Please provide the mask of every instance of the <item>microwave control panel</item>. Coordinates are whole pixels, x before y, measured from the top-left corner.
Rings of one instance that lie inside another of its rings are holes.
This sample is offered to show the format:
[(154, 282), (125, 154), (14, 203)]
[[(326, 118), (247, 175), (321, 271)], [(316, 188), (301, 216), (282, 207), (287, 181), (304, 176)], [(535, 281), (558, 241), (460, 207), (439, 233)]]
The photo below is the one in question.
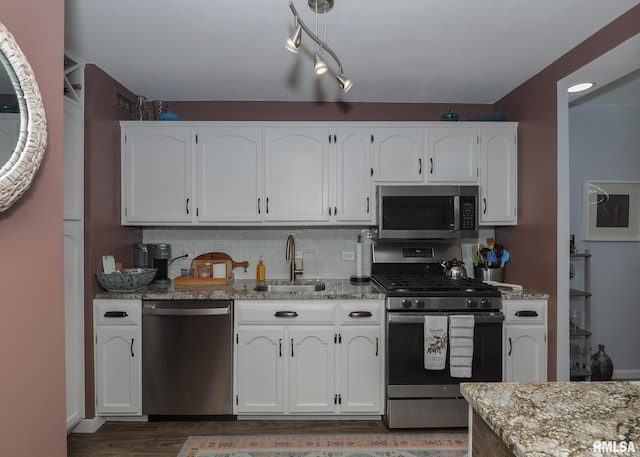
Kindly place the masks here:
[(463, 197), (461, 198), (460, 223), (461, 225), (460, 230), (476, 230), (476, 201), (475, 197), (471, 196)]

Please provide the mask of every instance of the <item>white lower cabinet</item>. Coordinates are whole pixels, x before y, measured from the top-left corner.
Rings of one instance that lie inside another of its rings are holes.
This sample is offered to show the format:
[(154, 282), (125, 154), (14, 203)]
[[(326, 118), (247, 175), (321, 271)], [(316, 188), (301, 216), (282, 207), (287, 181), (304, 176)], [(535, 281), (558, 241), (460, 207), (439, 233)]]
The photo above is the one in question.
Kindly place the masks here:
[[(234, 377), (235, 415), (329, 415), (343, 414), (364, 415), (382, 415), (383, 367), (381, 312), (384, 301), (374, 300), (272, 300), (266, 301), (238, 301), (234, 302), (236, 344)], [(355, 307), (356, 322), (348, 322), (348, 310)]]
[(141, 415), (141, 300), (122, 300), (94, 299), (95, 370), (96, 412), (97, 416), (126, 416)]
[(504, 348), (503, 381), (508, 382), (547, 382), (547, 300), (503, 300), (503, 306), (505, 315), (504, 330)]

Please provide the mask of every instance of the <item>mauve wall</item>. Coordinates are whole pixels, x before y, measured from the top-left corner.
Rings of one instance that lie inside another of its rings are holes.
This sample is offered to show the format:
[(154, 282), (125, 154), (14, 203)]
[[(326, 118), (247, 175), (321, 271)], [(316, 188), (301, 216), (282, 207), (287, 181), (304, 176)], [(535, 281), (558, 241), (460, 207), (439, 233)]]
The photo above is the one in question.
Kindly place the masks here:
[(12, 208), (0, 214), (0, 287), (0, 362), (0, 456), (41, 456), (66, 457), (65, 409), (63, 251), (63, 92), (64, 0), (3, 0), (0, 20), (14, 36), (34, 71), (44, 103), (48, 125), (48, 145), (42, 165), (29, 190)]
[(85, 225), (84, 229), (85, 243), (84, 261), (85, 275), (84, 287), (85, 299), (85, 409), (87, 418), (95, 417), (94, 393), (93, 314), (92, 297), (96, 292), (103, 291), (95, 276), (96, 272), (102, 271), (102, 255), (112, 254), (125, 265), (133, 265), (133, 245), (142, 241), (142, 229), (133, 227), (123, 227), (120, 223), (120, 191), (121, 187), (120, 162), (120, 120), (131, 120), (131, 115), (116, 106), (115, 97), (118, 92), (132, 101), (136, 97), (120, 84), (94, 65), (87, 65), (85, 71), (85, 162), (84, 211)]
[[(549, 310), (549, 354), (548, 367), (549, 381), (557, 378), (557, 264), (557, 82), (621, 43), (640, 32), (640, 5), (638, 5), (569, 52), (499, 101), (497, 105), (519, 122), (519, 156), (518, 171), (519, 177), (518, 226), (495, 230), (497, 241), (509, 246), (514, 260), (510, 262), (505, 281), (515, 283), (525, 283), (529, 287), (550, 293)], [(559, 329), (563, 332), (569, 329)]]

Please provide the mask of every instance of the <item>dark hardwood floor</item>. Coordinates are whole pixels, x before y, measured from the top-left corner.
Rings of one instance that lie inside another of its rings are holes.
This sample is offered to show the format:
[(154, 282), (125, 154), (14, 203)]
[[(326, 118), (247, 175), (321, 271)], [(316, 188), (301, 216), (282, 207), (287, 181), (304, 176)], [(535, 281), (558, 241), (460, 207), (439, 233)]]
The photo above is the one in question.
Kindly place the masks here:
[[(290, 421), (285, 420), (253, 421), (204, 421), (182, 422), (107, 422), (94, 434), (70, 434), (67, 439), (67, 457), (176, 457), (187, 438), (192, 435), (251, 435), (257, 434), (368, 433), (390, 432), (382, 421), (341, 421), (333, 420), (311, 421), (302, 420)], [(416, 430), (415, 433), (424, 433), (426, 430)]]

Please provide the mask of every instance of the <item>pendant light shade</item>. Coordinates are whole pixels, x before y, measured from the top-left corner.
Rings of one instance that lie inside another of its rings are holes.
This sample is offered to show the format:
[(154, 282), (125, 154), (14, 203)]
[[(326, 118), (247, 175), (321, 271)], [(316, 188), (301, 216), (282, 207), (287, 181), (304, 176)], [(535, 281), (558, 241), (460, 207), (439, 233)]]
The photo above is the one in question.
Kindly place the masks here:
[(294, 17), (296, 26), (294, 32), (285, 40), (285, 48), (294, 53), (298, 53), (301, 44), (302, 32), (303, 32), (319, 45), (319, 52), (314, 52), (314, 71), (317, 75), (321, 75), (330, 71), (327, 63), (323, 58), (325, 50), (334, 60), (338, 67), (338, 72), (331, 71), (336, 77), (340, 88), (344, 94), (348, 92), (353, 85), (352, 81), (343, 75), (343, 70), (341, 62), (335, 52), (330, 48), (326, 42), (326, 18), (324, 21), (324, 34), (321, 40), (317, 34), (318, 24), (318, 14), (325, 14), (331, 10), (334, 4), (334, 0), (308, 0), (308, 5), (315, 14), (316, 20), (316, 33), (313, 33), (305, 23), (301, 19), (296, 9), (293, 4), (293, 0), (289, 0), (289, 5)]
[(300, 48), (302, 36), (302, 27), (298, 24), (294, 31), (285, 41), (285, 48), (290, 51), (294, 53), (298, 53)]
[(314, 71), (317, 75), (321, 75), (327, 72), (328, 68), (327, 64), (318, 53), (314, 53)]
[(338, 81), (339, 87), (340, 87), (343, 93), (347, 93), (351, 88), (353, 86), (353, 82), (348, 78), (340, 74), (335, 76)]

